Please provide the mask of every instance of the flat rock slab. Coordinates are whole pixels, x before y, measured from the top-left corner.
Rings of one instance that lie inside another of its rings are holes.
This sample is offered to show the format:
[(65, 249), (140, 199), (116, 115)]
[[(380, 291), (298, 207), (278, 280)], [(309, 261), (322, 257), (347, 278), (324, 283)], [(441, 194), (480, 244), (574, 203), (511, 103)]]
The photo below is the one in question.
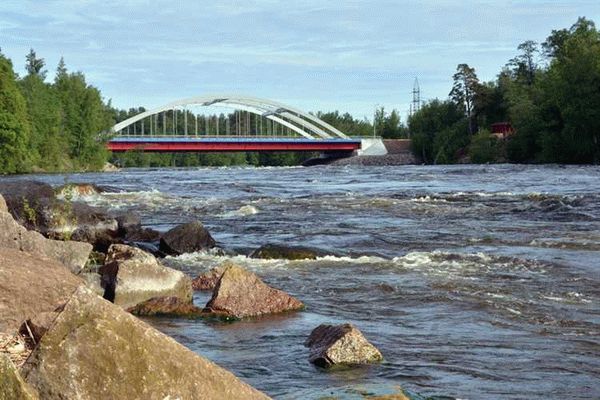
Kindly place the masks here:
[(304, 306), (302, 302), (282, 291), (271, 287), (262, 282), (255, 274), (235, 265), (228, 265), (218, 282), (211, 299), (206, 306), (206, 311), (212, 312), (236, 318), (254, 317), (266, 314), (278, 313), (303, 309)]
[(326, 368), (338, 364), (362, 364), (380, 361), (384, 358), (379, 350), (369, 343), (360, 331), (351, 324), (333, 325), (327, 325), (323, 324), (314, 329), (305, 343), (305, 346), (310, 348), (309, 361), (318, 366)]
[(37, 400), (38, 397), (34, 390), (24, 381), (15, 367), (8, 357), (1, 353), (0, 354), (0, 399), (5, 400)]
[(202, 317), (203, 313), (202, 309), (192, 304), (177, 297), (155, 297), (126, 310), (134, 315), (143, 316), (168, 316), (192, 318)]
[(267, 399), (267, 396), (241, 381), (229, 372), (196, 354), (122, 309), (92, 293), (89, 289), (82, 287), (74, 294), (22, 368), (22, 377), (46, 400), (78, 399), (83, 400), (112, 399), (146, 399), (150, 400), (179, 399)]
[(186, 253), (191, 253), (212, 248), (216, 246), (216, 242), (212, 237), (207, 229), (198, 221), (192, 222), (180, 225), (170, 230), (163, 235), (160, 240), (160, 250), (167, 254), (174, 255), (178, 255)]
[(155, 297), (175, 296), (191, 305), (193, 292), (190, 278), (182, 272), (163, 266), (154, 256), (139, 249), (125, 245), (115, 244), (110, 247), (105, 262), (105, 268), (101, 268), (105, 291), (108, 285), (115, 284), (114, 291), (114, 303), (125, 308), (129, 308)]
[(63, 265), (55, 259), (27, 253), (13, 249), (0, 248), (0, 331), (10, 331), (18, 329), (22, 322), (43, 312), (51, 312), (66, 301), (83, 281), (74, 275)]

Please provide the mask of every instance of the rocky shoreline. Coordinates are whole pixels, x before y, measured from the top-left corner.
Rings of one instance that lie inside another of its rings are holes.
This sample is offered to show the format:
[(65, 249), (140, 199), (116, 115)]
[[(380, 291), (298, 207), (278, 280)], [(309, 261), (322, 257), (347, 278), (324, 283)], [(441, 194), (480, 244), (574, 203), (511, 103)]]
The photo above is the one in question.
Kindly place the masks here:
[[(305, 306), (300, 300), (266, 284), (256, 274), (228, 262), (195, 279), (162, 264), (160, 257), (206, 250), (221, 251), (209, 232), (196, 220), (163, 233), (143, 227), (136, 215), (111, 215), (106, 211), (75, 201), (79, 196), (102, 192), (103, 188), (85, 184), (67, 185), (57, 188), (38, 182), (0, 183), (0, 360), (0, 398), (15, 399), (122, 399), (240, 399), (269, 398), (227, 371), (189, 350), (135, 316), (165, 316), (231, 321), (270, 314), (301, 311)], [(309, 335), (307, 359), (319, 367), (328, 368), (338, 364), (351, 365), (380, 361), (383, 357), (354, 326), (346, 324), (337, 326), (319, 326)], [(307, 248), (267, 245), (254, 251), (250, 256), (260, 258), (314, 259), (322, 254)], [(202, 307), (193, 304), (193, 290), (212, 290), (211, 299)]]

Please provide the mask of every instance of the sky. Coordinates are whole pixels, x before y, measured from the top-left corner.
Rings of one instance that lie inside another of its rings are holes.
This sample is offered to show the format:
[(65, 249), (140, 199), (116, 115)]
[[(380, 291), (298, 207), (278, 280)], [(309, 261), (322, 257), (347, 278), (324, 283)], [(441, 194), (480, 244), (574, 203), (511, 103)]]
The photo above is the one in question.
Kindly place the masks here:
[(111, 99), (113, 106), (124, 108), (141, 106), (152, 108), (182, 98), (208, 94), (231, 93), (267, 98), (310, 111), (340, 110), (361, 118), (372, 118), (376, 106), (399, 110), (404, 120), (409, 109), (414, 79), (419, 78), (422, 99), (447, 98), (457, 64), (466, 63), (475, 68), (480, 80), (493, 80), (506, 62), (517, 54), (517, 46), (526, 40), (543, 41), (553, 29), (569, 28), (581, 15), (600, 24), (600, 0), (547, 1), (539, 0), (460, 1), (456, 0), (390, 1), (261, 0), (225, 1), (186, 0), (0, 0), (0, 49), (12, 60), (18, 73), (24, 74), (25, 56), (32, 47), (46, 62), (50, 81), (62, 55), (69, 71), (83, 71), (88, 82), (100, 89), (105, 99)]

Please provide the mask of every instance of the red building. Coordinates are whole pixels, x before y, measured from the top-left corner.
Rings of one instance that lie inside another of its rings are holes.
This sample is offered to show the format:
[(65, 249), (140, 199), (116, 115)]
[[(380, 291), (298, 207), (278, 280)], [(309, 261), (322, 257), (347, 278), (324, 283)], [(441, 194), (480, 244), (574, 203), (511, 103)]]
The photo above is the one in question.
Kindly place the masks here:
[(501, 139), (505, 139), (510, 136), (515, 132), (510, 122), (500, 122), (496, 123), (491, 124), (491, 132), (496, 138)]

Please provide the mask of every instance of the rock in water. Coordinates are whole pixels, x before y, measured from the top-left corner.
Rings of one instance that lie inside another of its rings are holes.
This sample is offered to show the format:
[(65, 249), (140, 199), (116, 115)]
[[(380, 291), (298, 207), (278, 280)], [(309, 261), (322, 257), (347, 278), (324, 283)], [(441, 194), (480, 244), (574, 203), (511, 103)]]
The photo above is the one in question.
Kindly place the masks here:
[(382, 354), (370, 343), (367, 340), (357, 328), (350, 324), (334, 325), (327, 325), (323, 324), (314, 329), (305, 343), (305, 347), (310, 347), (310, 352), (309, 361), (318, 366), (326, 368), (338, 364), (362, 364), (379, 361), (383, 359)]
[(23, 378), (46, 400), (78, 399), (83, 400), (112, 399), (143, 399), (155, 400), (173, 399), (267, 399), (267, 396), (241, 381), (228, 371), (199, 356), (130, 314), (95, 295), (86, 288), (80, 288), (74, 294), (22, 368)]
[(255, 274), (235, 265), (228, 265), (217, 284), (211, 299), (206, 306), (206, 310), (220, 315), (236, 318), (254, 317), (262, 315), (304, 309), (303, 303), (284, 292), (270, 287), (261, 281)]
[[(105, 262), (105, 267), (114, 266), (114, 268), (101, 268), (103, 282), (116, 283), (112, 289), (114, 293), (114, 303), (125, 308), (131, 307), (155, 297), (172, 296), (180, 298), (183, 302), (191, 303), (193, 293), (191, 285), (191, 279), (181, 272), (164, 266), (152, 255), (137, 248), (125, 245), (115, 244), (110, 247)], [(108, 285), (103, 288), (108, 291)]]
[(304, 247), (296, 246), (287, 246), (271, 244), (266, 244), (257, 249), (250, 254), (250, 258), (269, 259), (282, 259), (293, 260), (312, 259), (312, 260), (327, 255), (321, 251)]
[(37, 400), (38, 396), (30, 386), (24, 381), (15, 367), (8, 357), (0, 352), (0, 399), (5, 400)]
[(134, 315), (143, 316), (171, 316), (192, 318), (202, 316), (202, 309), (177, 297), (155, 297), (126, 310)]
[(221, 265), (216, 267), (205, 273), (198, 276), (192, 280), (192, 286), (194, 290), (214, 290), (218, 282), (226, 268), (226, 265)]
[(43, 312), (53, 312), (59, 304), (63, 304), (83, 281), (74, 275), (63, 265), (56, 260), (11, 249), (0, 248), (0, 332), (18, 329), (21, 323), (25, 320)]
[(160, 240), (160, 250), (171, 255), (177, 255), (209, 249), (215, 247), (216, 243), (206, 228), (200, 222), (196, 221), (180, 225), (170, 230), (163, 235)]

